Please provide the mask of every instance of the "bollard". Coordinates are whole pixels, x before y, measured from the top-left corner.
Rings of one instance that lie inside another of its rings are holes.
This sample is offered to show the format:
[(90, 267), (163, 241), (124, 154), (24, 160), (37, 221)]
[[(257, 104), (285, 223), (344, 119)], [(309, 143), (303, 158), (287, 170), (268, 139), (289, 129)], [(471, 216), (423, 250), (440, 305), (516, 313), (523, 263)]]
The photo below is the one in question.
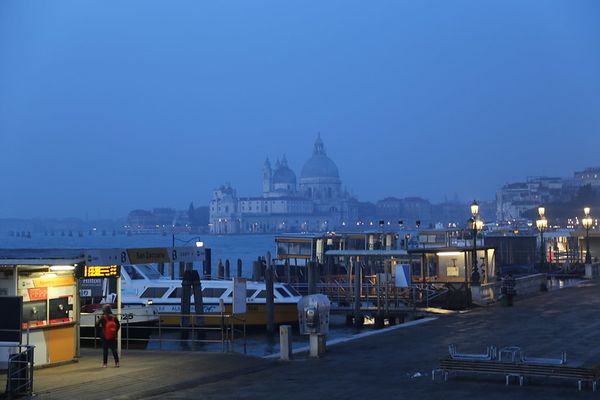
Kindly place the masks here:
[(229, 259), (226, 259), (225, 264), (225, 277), (226, 279), (230, 279), (231, 278), (230, 263)]
[(237, 277), (240, 278), (242, 277), (242, 261), (239, 257), (237, 260)]
[(271, 265), (271, 256), (270, 252), (267, 252), (266, 263), (265, 277), (266, 293), (266, 307), (267, 331), (270, 335), (274, 333), (274, 296), (273, 277), (273, 273)]
[(292, 329), (291, 325), (281, 325), (280, 328), (280, 359), (284, 361), (288, 361), (292, 359), (293, 355), (292, 350)]
[(310, 357), (318, 358), (324, 354), (326, 350), (326, 336), (321, 334), (311, 333), (309, 339), (309, 353)]

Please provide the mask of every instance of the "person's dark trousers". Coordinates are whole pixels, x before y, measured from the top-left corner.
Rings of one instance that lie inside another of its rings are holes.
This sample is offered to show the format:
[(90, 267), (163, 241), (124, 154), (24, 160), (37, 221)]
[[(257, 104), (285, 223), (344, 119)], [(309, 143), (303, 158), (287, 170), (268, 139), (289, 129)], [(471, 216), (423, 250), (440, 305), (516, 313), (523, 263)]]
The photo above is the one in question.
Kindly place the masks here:
[(117, 347), (117, 345), (116, 340), (102, 340), (103, 350), (103, 364), (107, 364), (108, 357), (108, 353), (109, 347), (112, 352), (115, 362), (115, 363), (119, 363), (119, 359), (116, 347)]

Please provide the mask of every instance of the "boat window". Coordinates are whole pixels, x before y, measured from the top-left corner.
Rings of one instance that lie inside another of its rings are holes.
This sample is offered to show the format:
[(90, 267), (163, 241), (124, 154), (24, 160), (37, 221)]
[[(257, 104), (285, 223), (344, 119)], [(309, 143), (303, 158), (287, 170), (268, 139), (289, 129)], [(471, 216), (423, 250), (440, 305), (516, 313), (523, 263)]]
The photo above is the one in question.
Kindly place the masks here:
[(171, 298), (181, 298), (182, 296), (182, 290), (184, 290), (180, 287), (178, 287), (172, 291), (169, 295), (168, 297)]
[(130, 265), (124, 265), (123, 267), (129, 276), (132, 280), (139, 280), (144, 279), (144, 277), (134, 266)]
[(282, 288), (278, 287), (275, 288), (275, 289), (282, 297), (286, 298), (291, 296), (287, 291)]
[(261, 290), (256, 296), (255, 298), (266, 298), (266, 290)]
[(288, 284), (284, 284), (286, 285), (283, 285), (287, 291), (293, 295), (291, 296), (301, 296), (299, 292), (290, 285)]
[(203, 297), (220, 298), (226, 290), (226, 288), (204, 288), (202, 291)]
[(148, 287), (142, 294), (140, 297), (143, 298), (159, 298), (163, 296), (166, 292), (169, 289), (166, 287)]
[(252, 289), (247, 289), (246, 293), (246, 297), (249, 298), (251, 298), (254, 293), (256, 293), (256, 290)]
[(137, 268), (149, 279), (153, 279), (153, 280), (162, 278), (159, 272), (148, 265), (137, 265), (136, 268)]

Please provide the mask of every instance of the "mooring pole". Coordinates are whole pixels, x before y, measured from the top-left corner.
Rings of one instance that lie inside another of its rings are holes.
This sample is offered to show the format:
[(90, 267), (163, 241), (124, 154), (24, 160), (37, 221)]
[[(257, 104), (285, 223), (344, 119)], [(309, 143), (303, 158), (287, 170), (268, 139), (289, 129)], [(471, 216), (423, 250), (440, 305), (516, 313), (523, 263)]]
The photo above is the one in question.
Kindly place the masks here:
[(314, 294), (316, 294), (316, 267), (317, 263), (311, 260), (308, 264), (308, 293), (309, 295)]
[(266, 287), (266, 302), (267, 324), (267, 331), (269, 334), (273, 334), (275, 330), (274, 323), (274, 296), (273, 273), (271, 263), (271, 256), (270, 252), (267, 252), (266, 257), (265, 283)]
[(356, 327), (362, 326), (360, 314), (360, 300), (361, 284), (362, 284), (361, 280), (360, 265), (358, 261), (351, 258), (351, 264), (354, 269), (354, 281), (355, 279), (354, 286), (354, 323)]
[(229, 259), (226, 259), (225, 264), (225, 277), (226, 279), (230, 279), (231, 277), (230, 263)]
[(237, 260), (237, 277), (240, 278), (242, 277), (242, 261), (239, 257)]

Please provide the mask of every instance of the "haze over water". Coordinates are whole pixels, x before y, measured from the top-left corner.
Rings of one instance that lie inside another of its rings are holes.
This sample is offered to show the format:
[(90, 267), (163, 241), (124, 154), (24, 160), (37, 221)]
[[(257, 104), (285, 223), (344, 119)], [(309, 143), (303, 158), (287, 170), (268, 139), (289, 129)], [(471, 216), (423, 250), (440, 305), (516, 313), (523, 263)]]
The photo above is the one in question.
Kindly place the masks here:
[(274, 159), (285, 154), (291, 167), (297, 170), (308, 157), (317, 132), (321, 132), (331, 158), (338, 164), (343, 182), (362, 200), (373, 201), (388, 196), (424, 196), (436, 202), (457, 195), (461, 200), (492, 199), (500, 185), (532, 175), (569, 176), (573, 171), (599, 163), (593, 149), (600, 148), (600, 1), (566, 1), (384, 1), (373, 3), (354, 1), (230, 1), (226, 2), (133, 0), (125, 2), (33, 2), (6, 0), (0, 2), (0, 124), (0, 175), (6, 192), (0, 197), (0, 218), (47, 216), (103, 218), (123, 217), (132, 209), (164, 206), (185, 209), (192, 200), (196, 206), (208, 204), (212, 189), (228, 181), (243, 195), (259, 194), (262, 163), (267, 155)]

